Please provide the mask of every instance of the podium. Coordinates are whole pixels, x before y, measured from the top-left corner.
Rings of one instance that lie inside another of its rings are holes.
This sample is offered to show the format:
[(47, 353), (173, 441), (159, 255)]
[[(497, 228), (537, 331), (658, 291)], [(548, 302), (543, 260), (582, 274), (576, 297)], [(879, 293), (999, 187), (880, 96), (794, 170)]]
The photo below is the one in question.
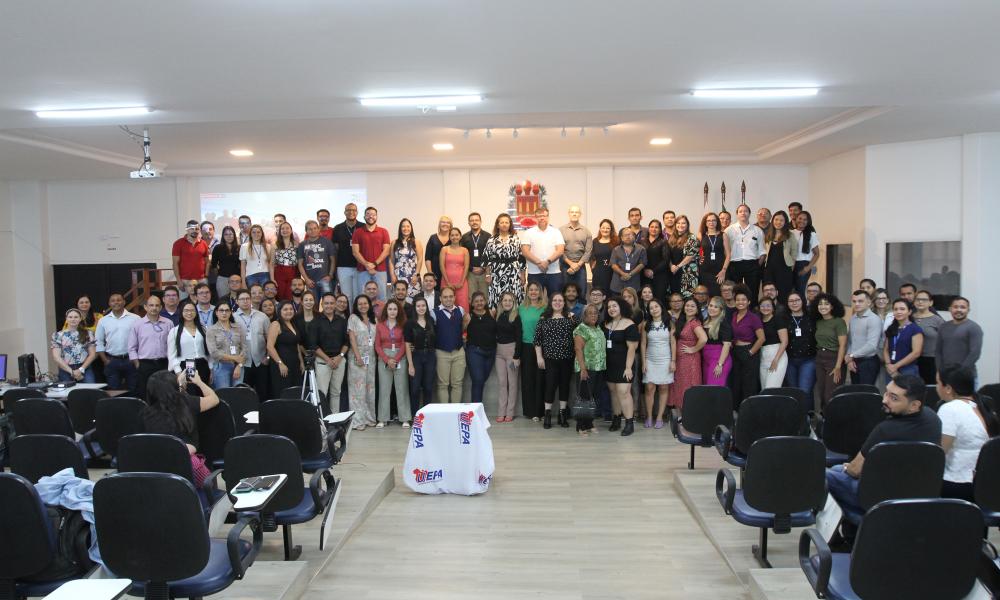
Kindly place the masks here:
[(492, 443), (488, 433), (490, 424), (481, 403), (462, 404), (430, 404), (419, 410), (413, 420), (403, 470), (403, 480), (409, 488), (418, 493), (433, 494), (449, 493), (464, 495), (477, 495), (488, 491), (495, 467)]

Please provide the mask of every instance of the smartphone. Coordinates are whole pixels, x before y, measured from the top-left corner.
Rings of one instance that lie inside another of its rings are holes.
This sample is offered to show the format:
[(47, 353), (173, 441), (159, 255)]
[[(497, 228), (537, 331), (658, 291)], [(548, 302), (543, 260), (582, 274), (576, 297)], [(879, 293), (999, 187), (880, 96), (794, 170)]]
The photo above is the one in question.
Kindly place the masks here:
[(259, 482), (253, 487), (254, 491), (265, 491), (270, 489), (277, 483), (281, 476), (275, 475), (269, 476), (261, 477)]
[(194, 379), (195, 372), (195, 361), (191, 360), (186, 360), (186, 377), (189, 381)]
[(233, 494), (247, 493), (253, 491), (261, 478), (255, 477), (242, 480), (240, 482), (233, 490)]

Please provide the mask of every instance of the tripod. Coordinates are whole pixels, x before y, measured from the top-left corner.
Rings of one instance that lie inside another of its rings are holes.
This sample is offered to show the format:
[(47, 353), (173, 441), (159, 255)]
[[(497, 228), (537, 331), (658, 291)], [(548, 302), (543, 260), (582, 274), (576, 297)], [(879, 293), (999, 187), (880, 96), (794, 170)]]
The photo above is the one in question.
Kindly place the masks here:
[(320, 392), (317, 388), (314, 358), (307, 356), (305, 359), (305, 366), (301, 390), (300, 399), (311, 403), (317, 410), (319, 418), (323, 419), (323, 408), (321, 404), (321, 399)]

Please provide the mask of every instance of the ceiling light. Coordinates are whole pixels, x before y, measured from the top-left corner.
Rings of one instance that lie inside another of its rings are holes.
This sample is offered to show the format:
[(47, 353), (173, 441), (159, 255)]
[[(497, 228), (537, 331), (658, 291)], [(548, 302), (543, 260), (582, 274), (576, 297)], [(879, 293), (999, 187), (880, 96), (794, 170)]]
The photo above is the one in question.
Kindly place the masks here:
[(707, 98), (738, 99), (783, 98), (816, 96), (820, 88), (748, 88), (746, 89), (714, 89), (692, 90), (691, 94), (696, 97)]
[(60, 118), (67, 119), (90, 118), (106, 118), (135, 116), (147, 114), (153, 111), (153, 109), (143, 106), (137, 107), (102, 108), (94, 109), (45, 110), (34, 113), (38, 118)]
[(454, 146), (450, 143), (433, 143), (433, 149), (439, 151), (448, 151), (453, 150)]
[(235, 157), (250, 157), (254, 155), (254, 151), (247, 149), (233, 149), (228, 152)]
[(448, 112), (455, 111), (457, 110), (457, 106), (453, 105), (449, 105), (445, 106), (438, 106), (436, 107), (436, 111), (441, 112)]
[(655, 146), (663, 146), (668, 145), (672, 143), (672, 138), (652, 138), (649, 143)]
[(583, 127), (581, 127), (579, 133), (580, 137), (584, 137), (585, 135), (585, 128)]
[(481, 102), (482, 98), (480, 95), (461, 95), (457, 96), (438, 96), (416, 97), (390, 97), (360, 98), (359, 101), (363, 106), (374, 107), (421, 107), (430, 106), (449, 107), (464, 104), (476, 103)]
[(515, 139), (517, 139), (519, 135), (518, 129), (516, 128), (514, 128), (512, 133), (512, 137)]

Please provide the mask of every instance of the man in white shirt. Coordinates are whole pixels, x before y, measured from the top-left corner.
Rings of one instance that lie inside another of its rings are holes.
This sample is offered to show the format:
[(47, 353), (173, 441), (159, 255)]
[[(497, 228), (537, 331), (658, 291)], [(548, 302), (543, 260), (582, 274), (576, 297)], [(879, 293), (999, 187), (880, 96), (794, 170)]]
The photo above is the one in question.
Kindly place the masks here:
[(251, 296), (249, 291), (241, 290), (237, 298), (238, 308), (234, 315), (238, 323), (242, 325), (246, 336), (244, 345), (247, 361), (243, 366), (244, 378), (244, 383), (254, 388), (262, 401), (269, 397), (269, 374), (268, 357), (266, 351), (266, 340), (267, 330), (270, 324), (269, 319), (261, 312), (251, 307)]
[(437, 277), (432, 273), (425, 273), (422, 278), (422, 287), (421, 294), (427, 302), (428, 311), (433, 319), (435, 316), (434, 309), (441, 305), (440, 296), (440, 292), (437, 288)]
[(137, 371), (128, 356), (128, 337), (133, 324), (140, 320), (139, 316), (126, 310), (124, 296), (119, 293), (113, 293), (109, 299), (110, 312), (99, 321), (95, 332), (96, 350), (104, 366), (104, 371), (110, 390), (126, 390), (131, 394), (135, 393), (137, 378)]
[(565, 244), (563, 236), (557, 228), (549, 227), (548, 219), (549, 213), (547, 208), (542, 207), (535, 210), (535, 217), (538, 224), (524, 232), (520, 237), (522, 242), (521, 251), (527, 262), (527, 275), (528, 283), (537, 282), (545, 289), (550, 297), (562, 288), (562, 276), (559, 266), (559, 260), (565, 250)]
[(753, 304), (756, 304), (759, 290), (760, 274), (760, 269), (766, 255), (764, 240), (764, 232), (756, 225), (749, 223), (750, 209), (746, 204), (742, 204), (736, 209), (737, 221), (725, 229), (724, 243), (727, 257), (724, 266), (728, 279), (747, 287)]

